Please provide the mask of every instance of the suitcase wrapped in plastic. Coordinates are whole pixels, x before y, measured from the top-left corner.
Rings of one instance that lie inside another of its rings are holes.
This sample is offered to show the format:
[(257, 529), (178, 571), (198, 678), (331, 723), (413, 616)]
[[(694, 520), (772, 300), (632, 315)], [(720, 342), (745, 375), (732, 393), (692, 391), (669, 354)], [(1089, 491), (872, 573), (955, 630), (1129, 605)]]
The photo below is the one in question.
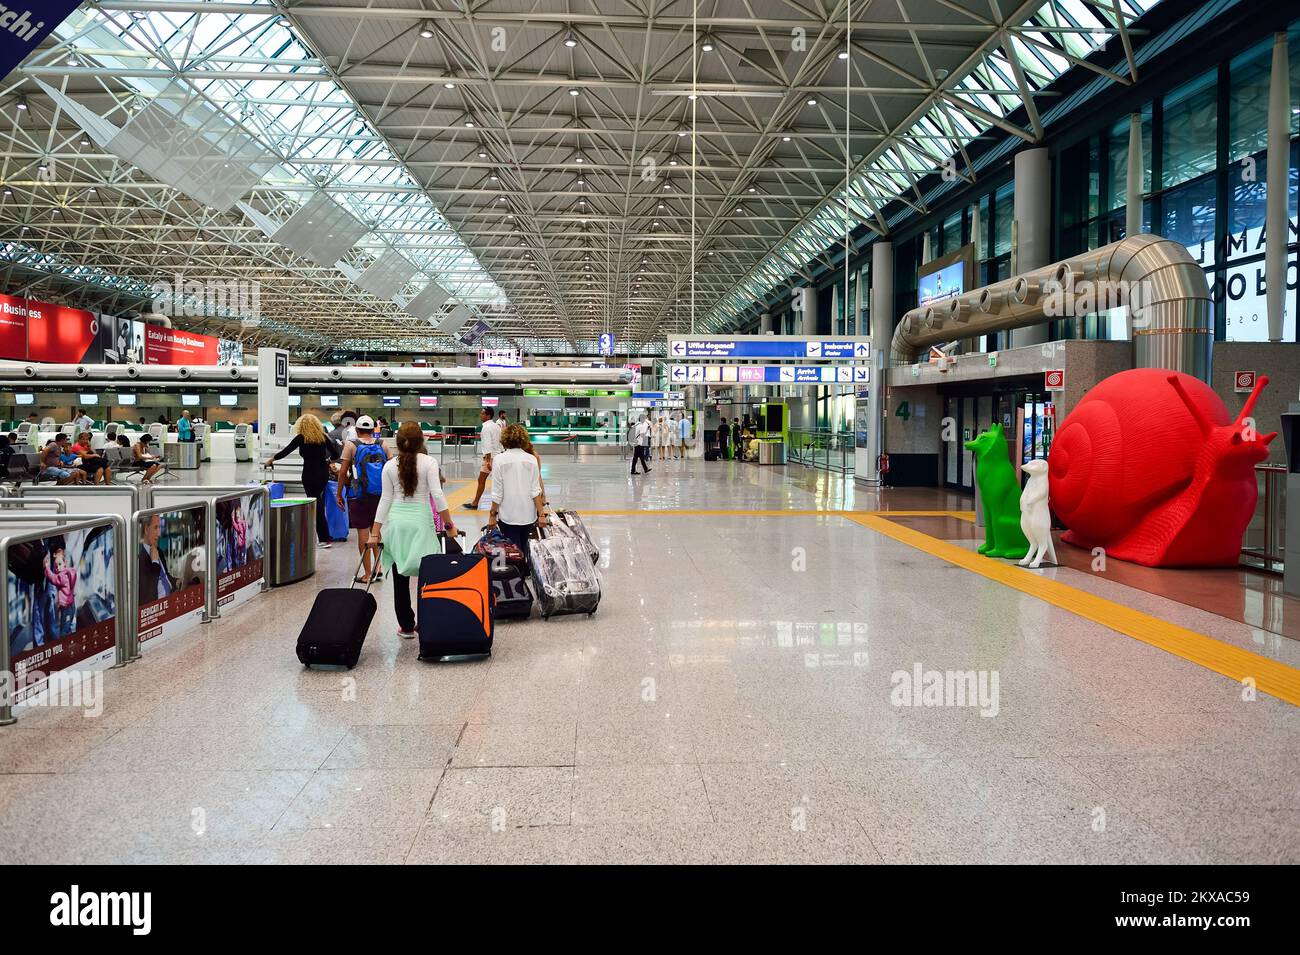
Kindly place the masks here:
[(599, 549), (594, 542), (577, 512), (572, 510), (558, 509), (553, 512), (551, 522), (556, 534), (576, 538), (586, 546), (590, 558), (594, 565), (599, 561), (600, 553)]
[(426, 556), (420, 566), (417, 623), (420, 659), (432, 660), (471, 656), (480, 657), (490, 655), (494, 628), (494, 597), (489, 575), (489, 561), (480, 555), (443, 553)]
[(531, 615), (534, 599), (524, 572), (521, 567), (509, 565), (501, 573), (494, 569), (490, 571), (491, 584), (495, 595), (494, 615), (496, 620), (507, 619), (524, 619)]
[(600, 581), (585, 544), (576, 537), (552, 533), (552, 535), (530, 542), (531, 570), (535, 593), (544, 619), (559, 614), (595, 613), (600, 599)]
[[(368, 629), (377, 609), (377, 603), (368, 583), (364, 590), (353, 587), (323, 589), (318, 592), (299, 637), (296, 650), (299, 661), (306, 666), (341, 666), (350, 669), (357, 664)], [(357, 573), (362, 569), (359, 563)]]

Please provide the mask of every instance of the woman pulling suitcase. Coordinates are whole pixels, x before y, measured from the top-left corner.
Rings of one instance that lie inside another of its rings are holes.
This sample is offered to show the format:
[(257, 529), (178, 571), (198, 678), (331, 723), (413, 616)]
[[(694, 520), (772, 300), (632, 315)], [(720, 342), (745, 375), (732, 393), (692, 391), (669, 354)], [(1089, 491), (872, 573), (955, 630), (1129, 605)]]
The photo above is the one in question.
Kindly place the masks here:
[(398, 635), (404, 639), (416, 637), (416, 618), (411, 602), (409, 578), (418, 577), (423, 557), (443, 552), (430, 507), (431, 497), (437, 510), (447, 536), (453, 539), (457, 534), (440, 481), (437, 463), (426, 454), (423, 432), (417, 422), (404, 422), (398, 430), (396, 439), (397, 455), (384, 465), (382, 473), (382, 491), (370, 537), (372, 544), (382, 543), (380, 558), (383, 569), (392, 571), (394, 604), (399, 626)]

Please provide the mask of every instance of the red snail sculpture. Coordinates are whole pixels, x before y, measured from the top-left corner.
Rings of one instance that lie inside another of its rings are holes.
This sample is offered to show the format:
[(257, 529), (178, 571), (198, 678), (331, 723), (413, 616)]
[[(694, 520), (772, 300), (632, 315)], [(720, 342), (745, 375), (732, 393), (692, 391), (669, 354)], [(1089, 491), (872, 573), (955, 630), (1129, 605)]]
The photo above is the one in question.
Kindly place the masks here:
[(1268, 445), (1277, 434), (1258, 435), (1249, 419), (1268, 378), (1261, 375), (1235, 422), (1221, 399), (1203, 382), (1188, 375), (1161, 369), (1136, 369), (1115, 374), (1093, 387), (1063, 421), (1049, 452), (1049, 497), (1052, 509), (1068, 530), (1062, 539), (1084, 548), (1104, 547), (1106, 555), (1152, 567), (1231, 566), (1238, 564), (1242, 537), (1254, 511), (1258, 494), (1254, 466), (1269, 456)]

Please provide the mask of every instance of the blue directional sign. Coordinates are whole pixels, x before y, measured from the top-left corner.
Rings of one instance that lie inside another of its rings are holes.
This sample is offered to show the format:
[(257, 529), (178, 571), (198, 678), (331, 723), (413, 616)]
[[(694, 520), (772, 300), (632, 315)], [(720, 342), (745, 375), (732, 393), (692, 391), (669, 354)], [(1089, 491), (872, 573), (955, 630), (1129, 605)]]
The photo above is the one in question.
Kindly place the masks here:
[(772, 359), (867, 360), (870, 355), (870, 344), (866, 340), (779, 337), (775, 336), (741, 336), (728, 338), (674, 338), (669, 341), (669, 357), (673, 359)]
[(868, 365), (846, 364), (799, 365), (716, 364), (701, 363), (697, 364), (673, 364), (668, 369), (669, 382), (684, 384), (693, 383), (714, 384), (865, 384), (870, 382), (870, 369)]

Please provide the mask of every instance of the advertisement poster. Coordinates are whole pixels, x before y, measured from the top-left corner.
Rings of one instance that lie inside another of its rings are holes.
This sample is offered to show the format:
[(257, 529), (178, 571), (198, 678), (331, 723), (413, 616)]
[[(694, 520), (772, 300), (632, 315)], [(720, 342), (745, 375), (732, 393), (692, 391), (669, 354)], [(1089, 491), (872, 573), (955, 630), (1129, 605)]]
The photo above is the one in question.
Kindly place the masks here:
[(110, 364), (144, 364), (144, 323), (130, 318), (102, 316), (101, 321), (101, 338), (104, 362)]
[(27, 301), (19, 297), (7, 295), (0, 295), (0, 359), (26, 361), (27, 337)]
[(218, 338), (159, 325), (146, 325), (145, 330), (145, 363), (152, 365), (217, 365), (219, 355)]
[(114, 537), (110, 526), (54, 534), (36, 541), (11, 545), (8, 552), (9, 569), (5, 580), (10, 630), (7, 635), (17, 703), (41, 693), (51, 673), (70, 669), (89, 670), (112, 666), (115, 655)]
[(84, 363), (100, 363), (102, 358), (98, 317), (93, 313), (85, 310), (27, 300), (27, 356), (29, 361), (71, 364)]
[(136, 569), (139, 641), (143, 649), (157, 638), (175, 635), (199, 624), (202, 620), (205, 602), (206, 564), (204, 507), (197, 506), (145, 517), (140, 520), (139, 535), (140, 547), (136, 557)]
[(259, 491), (216, 503), (217, 542), (218, 604), (223, 607), (242, 602), (259, 591), (263, 575), (265, 528), (264, 497)]

